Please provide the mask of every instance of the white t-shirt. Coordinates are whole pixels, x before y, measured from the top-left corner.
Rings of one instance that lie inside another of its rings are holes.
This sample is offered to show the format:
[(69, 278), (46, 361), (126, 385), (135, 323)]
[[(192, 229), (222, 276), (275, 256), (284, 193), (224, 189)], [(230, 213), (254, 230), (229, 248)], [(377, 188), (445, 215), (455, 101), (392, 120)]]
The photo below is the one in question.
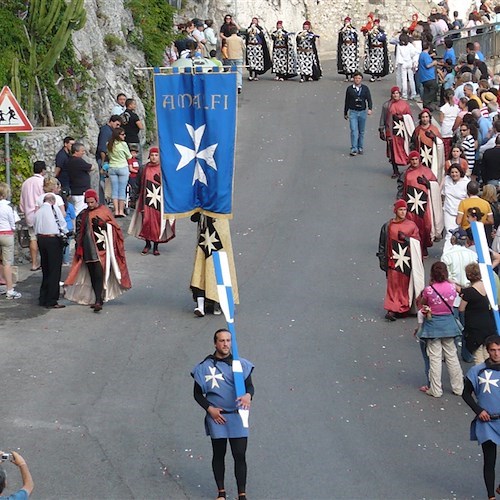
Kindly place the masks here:
[(457, 183), (454, 183), (450, 176), (446, 174), (442, 191), (444, 198), (443, 210), (450, 215), (456, 216), (458, 212), (458, 207), (461, 201), (467, 197), (467, 184), (469, 183), (470, 179), (466, 177), (462, 177)]
[(453, 132), (452, 128), (459, 113), (460, 109), (457, 104), (452, 106), (448, 102), (439, 109), (443, 114), (443, 121), (441, 125), (441, 134), (443, 138), (448, 138), (453, 137)]

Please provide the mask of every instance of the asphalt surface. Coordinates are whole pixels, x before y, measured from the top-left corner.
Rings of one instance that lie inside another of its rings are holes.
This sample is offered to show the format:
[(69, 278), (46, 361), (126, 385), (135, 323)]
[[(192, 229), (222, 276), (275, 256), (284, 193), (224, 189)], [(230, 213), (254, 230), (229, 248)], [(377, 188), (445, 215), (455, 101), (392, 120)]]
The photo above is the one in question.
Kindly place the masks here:
[[(240, 354), (254, 362), (256, 394), (253, 402), (248, 455), (248, 494), (250, 499), (431, 499), (484, 497), (480, 448), (468, 439), (471, 412), (459, 397), (453, 395), (444, 369), (444, 396), (437, 400), (417, 391), (425, 381), (420, 351), (413, 337), (415, 319), (387, 323), (383, 318), (384, 276), (375, 257), (380, 226), (391, 217), (396, 188), (377, 132), (380, 109), (395, 78), (370, 84), (376, 109), (368, 121), (364, 156), (349, 157), (349, 131), (343, 116), (344, 81), (336, 74), (334, 61), (324, 63), (325, 77), (317, 83), (274, 82), (269, 74), (257, 82), (245, 81), (239, 105), (234, 217), (232, 231), (241, 300), (236, 319)], [(161, 257), (139, 255), (143, 243), (128, 237), (126, 242), (133, 289), (96, 314), (84, 307), (70, 304), (65, 309), (47, 311), (36, 306), (39, 272), (17, 286), (24, 296), (14, 303), (0, 299), (1, 449), (19, 449), (28, 461), (36, 484), (35, 499), (198, 499), (215, 497), (209, 438), (203, 435), (203, 412), (192, 398), (191, 368), (212, 351), (212, 332), (225, 325), (222, 317), (195, 318), (188, 288), (195, 245), (195, 224), (179, 219), (176, 239), (161, 248)], [(229, 499), (237, 495), (228, 452), (226, 482)], [(11, 487), (18, 485), (17, 472), (8, 464)], [(432, 248), (427, 265), (441, 252)]]

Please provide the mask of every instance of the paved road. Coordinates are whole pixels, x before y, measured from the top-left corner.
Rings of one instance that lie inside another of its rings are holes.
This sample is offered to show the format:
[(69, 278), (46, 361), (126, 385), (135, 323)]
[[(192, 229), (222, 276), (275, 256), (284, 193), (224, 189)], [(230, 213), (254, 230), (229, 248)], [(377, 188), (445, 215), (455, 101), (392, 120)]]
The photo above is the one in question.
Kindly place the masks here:
[[(368, 125), (365, 155), (350, 159), (347, 124), (342, 117), (345, 85), (335, 73), (333, 61), (325, 64), (325, 77), (318, 83), (274, 82), (269, 77), (257, 82), (245, 82), (239, 110), (234, 222), (232, 227), (241, 301), (236, 320), (241, 354), (255, 362), (256, 395), (251, 416), (252, 434), (249, 443), (249, 497), (257, 499), (413, 499), (472, 498), (484, 495), (478, 446), (467, 440), (471, 416), (461, 399), (452, 395), (447, 380), (443, 398), (435, 400), (417, 391), (424, 379), (419, 349), (412, 337), (413, 320), (387, 323), (381, 318), (385, 279), (375, 257), (379, 228), (390, 216), (396, 188), (377, 133), (378, 115), (392, 81), (371, 84), (376, 110)], [(18, 287), (26, 295), (12, 307), (13, 320), (5, 320), (0, 339), (2, 386), (0, 447), (21, 447), (33, 470), (38, 498), (181, 499), (212, 498), (215, 491), (210, 469), (210, 442), (203, 434), (202, 413), (192, 398), (191, 367), (212, 350), (211, 334), (224, 324), (221, 317), (194, 318), (188, 288), (195, 242), (195, 224), (180, 220), (177, 238), (163, 248), (161, 257), (140, 257), (141, 242), (128, 238), (127, 247), (134, 289), (96, 315), (86, 308), (73, 305), (58, 311), (41, 311), (34, 305), (39, 277), (35, 275)], [(233, 499), (236, 492), (229, 459), (227, 489)]]

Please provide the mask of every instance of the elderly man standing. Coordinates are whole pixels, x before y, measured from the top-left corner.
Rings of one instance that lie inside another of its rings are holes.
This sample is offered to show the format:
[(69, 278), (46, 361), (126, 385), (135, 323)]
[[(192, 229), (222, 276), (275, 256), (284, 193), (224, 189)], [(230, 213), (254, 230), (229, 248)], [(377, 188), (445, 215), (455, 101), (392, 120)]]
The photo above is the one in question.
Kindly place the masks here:
[(390, 321), (396, 321), (398, 315), (404, 315), (409, 312), (416, 298), (424, 288), (424, 272), (419, 242), (420, 238), (419, 230), (415, 223), (407, 218), (407, 204), (405, 200), (399, 198), (394, 205), (394, 211), (395, 217), (382, 226), (380, 233), (378, 256), (381, 269), (386, 272), (387, 286), (384, 302), (384, 308), (387, 312), (384, 318)]
[(380, 139), (387, 142), (387, 156), (393, 168), (393, 173), (391, 177), (395, 179), (399, 177), (399, 166), (406, 166), (408, 163), (408, 156), (407, 151), (409, 147), (409, 142), (414, 129), (414, 124), (410, 107), (407, 101), (401, 99), (401, 93), (399, 87), (395, 86), (391, 88), (391, 98), (383, 104), (379, 124), (379, 133)]
[(43, 194), (44, 177), (46, 172), (46, 165), (44, 161), (36, 161), (34, 164), (34, 175), (23, 182), (21, 188), (20, 203), (20, 207), (25, 216), (30, 238), (31, 271), (36, 271), (40, 269), (38, 262), (38, 249), (36, 233), (33, 228), (36, 208), (36, 199)]
[(43, 275), (39, 298), (39, 305), (43, 307), (57, 309), (64, 308), (64, 305), (58, 304), (60, 287), (61, 270), (63, 257), (64, 243), (64, 238), (67, 232), (67, 227), (65, 219), (56, 203), (56, 196), (52, 193), (47, 193), (43, 199), (43, 204), (35, 215), (34, 228), (37, 236), (38, 246), (40, 250), (42, 271)]

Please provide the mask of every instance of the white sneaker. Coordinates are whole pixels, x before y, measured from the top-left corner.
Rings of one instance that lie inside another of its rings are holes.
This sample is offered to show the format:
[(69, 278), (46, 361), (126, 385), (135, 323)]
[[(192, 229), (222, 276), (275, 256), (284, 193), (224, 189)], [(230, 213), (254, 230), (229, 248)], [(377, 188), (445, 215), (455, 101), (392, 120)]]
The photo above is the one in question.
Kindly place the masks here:
[(215, 315), (221, 315), (222, 311), (221, 310), (220, 304), (216, 303), (214, 304), (213, 313)]
[(19, 292), (17, 292), (13, 289), (6, 292), (6, 298), (10, 300), (14, 299), (18, 299), (22, 297), (22, 294)]
[(205, 314), (203, 310), (201, 308), (197, 307), (194, 310), (194, 312), (195, 316), (199, 317), (203, 317)]

